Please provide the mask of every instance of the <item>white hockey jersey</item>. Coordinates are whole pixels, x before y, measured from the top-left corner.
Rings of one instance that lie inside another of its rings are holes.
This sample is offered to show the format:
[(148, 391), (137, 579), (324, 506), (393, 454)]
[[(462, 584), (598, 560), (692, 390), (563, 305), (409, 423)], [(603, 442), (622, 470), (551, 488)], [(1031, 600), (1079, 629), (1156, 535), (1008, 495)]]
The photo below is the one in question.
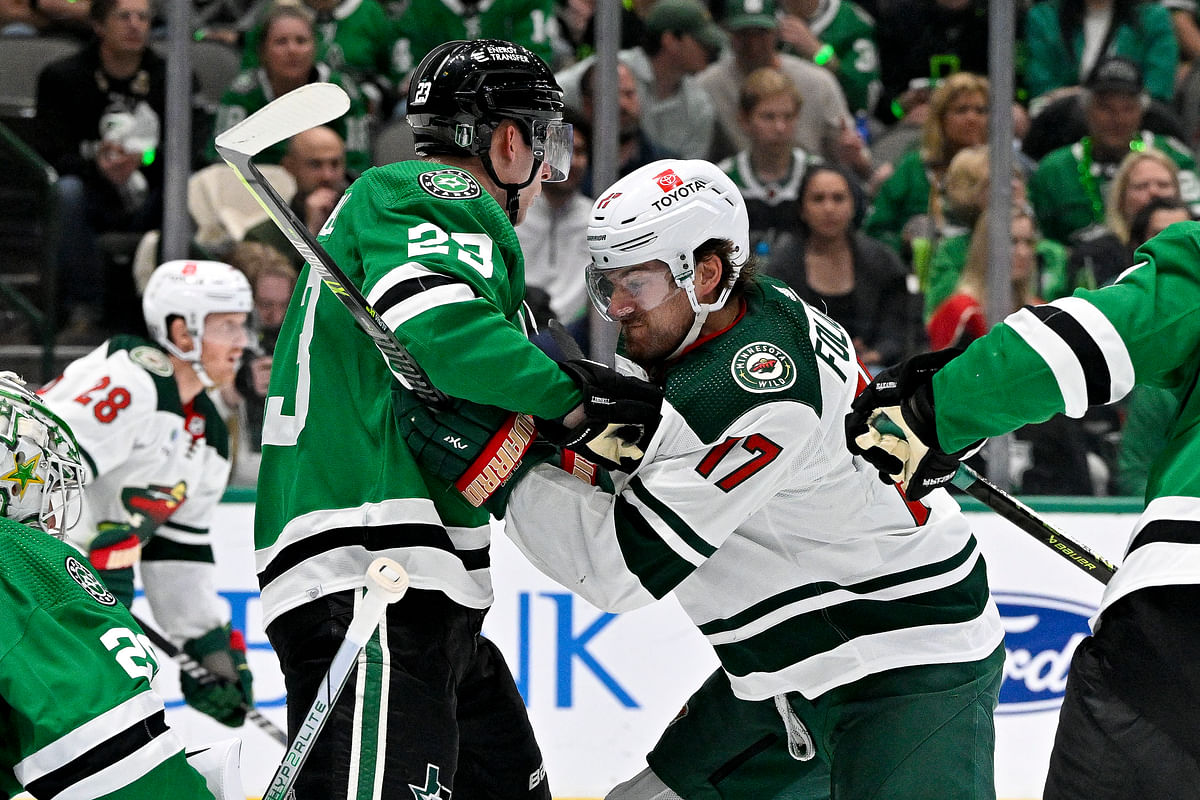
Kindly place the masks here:
[[(82, 452), (87, 472), (81, 521), (67, 533), (67, 541), (84, 553), (136, 536), (140, 543), (140, 569), (146, 594), (157, 620), (179, 641), (197, 637), (224, 623), (227, 617), (216, 595), (208, 526), (226, 487), (230, 470), (227, 429), (209, 396), (202, 392), (188, 405), (182, 404), (170, 359), (158, 345), (133, 336), (117, 336), (66, 367), (63, 374), (40, 392), (48, 406), (70, 426)], [(127, 567), (139, 561), (139, 547), (121, 550), (118, 562), (105, 565), (109, 568)]]
[(537, 567), (600, 608), (618, 612), (644, 605), (672, 591), (715, 650), (737, 696), (754, 701), (795, 690), (812, 699), (833, 688), (883, 670), (917, 665), (974, 661), (992, 654), (1004, 638), (998, 612), (990, 597), (984, 561), (977, 542), (953, 499), (939, 490), (924, 504), (907, 501), (897, 487), (881, 484), (873, 467), (850, 455), (844, 444), (844, 417), (863, 380), (847, 332), (775, 280), (761, 277), (747, 292), (745, 313), (728, 329), (697, 343), (667, 369), (664, 417), (641, 465), (632, 475), (611, 473), (612, 486), (589, 486), (549, 464), (537, 467), (512, 491), (505, 516), (506, 532)]

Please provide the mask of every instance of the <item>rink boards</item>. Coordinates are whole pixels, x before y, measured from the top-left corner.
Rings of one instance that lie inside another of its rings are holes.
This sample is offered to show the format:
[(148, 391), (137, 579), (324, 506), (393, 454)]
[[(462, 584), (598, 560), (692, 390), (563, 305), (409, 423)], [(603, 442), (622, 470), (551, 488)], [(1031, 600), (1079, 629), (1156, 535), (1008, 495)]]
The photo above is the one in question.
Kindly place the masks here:
[[(716, 666), (711, 651), (671, 598), (650, 607), (618, 616), (604, 614), (545, 578), (525, 562), (503, 535), (496, 535), (492, 551), (496, 600), (484, 630), (503, 649), (528, 705), (544, 751), (551, 787), (556, 798), (596, 798), (644, 766), (643, 756), (683, 701)], [(986, 554), (994, 595), (1005, 622), (1008, 658), (997, 718), (997, 788), (1000, 799), (1039, 798), (1072, 649), (1088, 630), (1088, 619), (1098, 605), (1101, 585), (992, 513), (967, 511)], [(233, 501), (222, 503), (213, 528), (221, 594), (229, 603), (235, 626), (245, 630), (259, 709), (282, 727), (285, 723), (282, 679), (262, 627), (252, 553), (253, 504), (232, 493)], [(168, 720), (191, 745), (236, 734), (243, 739), (243, 779), (249, 796), (260, 797), (284, 749), (256, 728), (227, 729), (182, 705), (175, 665), (166, 660), (155, 685), (168, 701)], [(1037, 506), (1052, 523), (1111, 560), (1118, 561), (1139, 507), (1136, 503), (1089, 498), (1086, 504), (1049, 503)], [(134, 611), (149, 614), (140, 597)]]

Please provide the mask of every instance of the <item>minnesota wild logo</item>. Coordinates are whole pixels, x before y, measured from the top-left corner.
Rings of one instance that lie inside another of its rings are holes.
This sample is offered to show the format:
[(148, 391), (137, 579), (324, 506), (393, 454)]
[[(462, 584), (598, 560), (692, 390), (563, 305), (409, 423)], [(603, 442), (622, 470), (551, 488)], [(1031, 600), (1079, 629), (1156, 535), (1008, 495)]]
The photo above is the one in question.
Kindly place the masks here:
[(743, 347), (735, 353), (731, 365), (731, 373), (736, 382), (745, 389), (754, 393), (764, 393), (778, 391), (789, 387), (795, 382), (796, 370), (792, 358), (781, 348), (766, 342), (756, 342)]
[(427, 193), (442, 199), (472, 199), (481, 196), (481, 189), (479, 184), (469, 173), (456, 169), (444, 169), (422, 173), (419, 177), (419, 184)]

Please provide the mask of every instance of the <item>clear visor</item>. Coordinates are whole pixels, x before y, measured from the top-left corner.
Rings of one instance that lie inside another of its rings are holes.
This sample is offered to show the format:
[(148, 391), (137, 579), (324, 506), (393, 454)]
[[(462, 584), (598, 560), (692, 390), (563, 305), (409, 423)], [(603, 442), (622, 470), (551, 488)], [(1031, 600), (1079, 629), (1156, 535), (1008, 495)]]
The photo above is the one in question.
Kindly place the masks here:
[(651, 311), (682, 290), (677, 284), (668, 267), (659, 260), (622, 268), (603, 270), (596, 267), (594, 263), (588, 265), (586, 271), (587, 289), (593, 304), (605, 319), (618, 322), (640, 313)]
[(531, 123), (532, 134), (531, 139), (534, 156), (549, 168), (549, 175), (543, 182), (560, 182), (568, 178), (573, 152), (573, 129), (571, 124), (556, 120), (533, 119)]
[(231, 317), (213, 318), (211, 315), (206, 319), (202, 339), (210, 341), (214, 344), (245, 347), (255, 338), (252, 323), (248, 314), (241, 319)]

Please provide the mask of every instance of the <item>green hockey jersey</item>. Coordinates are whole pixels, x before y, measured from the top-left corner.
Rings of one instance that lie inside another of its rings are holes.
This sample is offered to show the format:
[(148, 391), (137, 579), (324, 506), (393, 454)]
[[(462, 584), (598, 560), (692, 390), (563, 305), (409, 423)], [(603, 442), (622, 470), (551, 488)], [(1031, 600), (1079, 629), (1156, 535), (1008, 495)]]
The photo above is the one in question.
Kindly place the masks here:
[[(350, 107), (346, 114), (328, 123), (345, 141), (347, 169), (357, 174), (369, 167), (371, 158), (366, 105), (354, 81), (333, 70), (327, 64), (317, 63), (312, 70), (309, 82), (330, 82), (342, 87), (350, 97)], [(208, 141), (205, 153), (210, 163), (223, 163), (215, 148), (215, 136), (233, 126), (276, 98), (262, 67), (241, 71), (222, 95), (214, 124), (214, 138)], [(287, 150), (288, 140), (285, 139), (265, 149), (256, 156), (256, 163), (279, 164)]]
[(874, 36), (875, 22), (871, 15), (855, 3), (844, 0), (820, 0), (815, 15), (809, 24), (812, 32), (818, 39), (833, 48), (839, 62), (836, 76), (846, 96), (847, 103), (852, 112), (861, 110), (872, 113), (882, 91), (879, 55)]
[(549, 65), (553, 60), (552, 30), (555, 23), (555, 0), (479, 0), (473, 3), (466, 0), (409, 0), (402, 15), (395, 22), (396, 41), (394, 63), (402, 73), (407, 74), (437, 45), (453, 40), (499, 39), (523, 45)]
[(43, 533), (6, 519), (0, 519), (0, 591), (6, 611), (0, 618), (0, 791), (7, 798), (24, 789), (39, 798), (105, 798), (137, 800), (212, 798), (203, 778), (186, 763), (182, 743), (166, 725), (163, 702), (150, 686), (157, 667), (152, 645), (127, 611), (71, 547)]
[[(831, 689), (884, 670), (918, 665), (975, 661), (992, 654), (1004, 637), (998, 613), (989, 596), (984, 559), (963, 515), (945, 491), (934, 492), (926, 504), (909, 502), (896, 487), (881, 484), (874, 470), (845, 449), (843, 419), (857, 390), (866, 383), (845, 330), (774, 278), (761, 278), (748, 289), (745, 312), (729, 329), (701, 339), (667, 368), (663, 420), (634, 474), (611, 473), (611, 487), (590, 485), (551, 465), (537, 466), (513, 489), (505, 516), (506, 533), (539, 569), (602, 609), (624, 612), (672, 593), (711, 644), (739, 697), (756, 701), (795, 690), (812, 699)], [(635, 375), (642, 370), (620, 358), (617, 364)]]
[[(391, 87), (400, 76), (397, 66), (393, 61), (395, 38), (393, 23), (379, 0), (344, 0), (327, 15), (319, 15), (314, 24), (314, 31), (317, 41), (316, 59), (335, 70), (349, 75), (356, 81), (383, 82)], [(251, 69), (259, 66), (258, 50), (263, 27), (259, 24), (247, 32), (243, 49), (242, 68)], [(264, 6), (263, 13), (267, 12), (271, 6)]]
[[(362, 585), (365, 569), (376, 555), (388, 555), (407, 567), (413, 587), (440, 590), (462, 605), (481, 609), (492, 603), (488, 563), (489, 522), (487, 512), (471, 507), (447, 483), (421, 473), (399, 432), (392, 406), (393, 376), (369, 337), (308, 267), (293, 294), (275, 353), (265, 417), (255, 523), (256, 555), (266, 623), (280, 613), (323, 594)], [(319, 235), (327, 251), (440, 390), (451, 396), (556, 420), (582, 401), (573, 381), (527, 339), (521, 312), (525, 292), (524, 263), (517, 237), (504, 211), (468, 172), (429, 162), (407, 161), (372, 169), (351, 185)]]
[[(1082, 140), (1052, 151), (1042, 158), (1028, 184), (1028, 195), (1037, 217), (1039, 227), (1044, 235), (1063, 244), (1071, 244), (1071, 234), (1095, 224), (1102, 224), (1110, 184), (1119, 166), (1119, 162), (1100, 162), (1089, 159)], [(1176, 139), (1144, 130), (1134, 144), (1140, 149), (1153, 148), (1165, 153), (1179, 167), (1178, 178), (1182, 199), (1191, 206), (1193, 214), (1200, 213), (1200, 181), (1196, 174), (1196, 163), (1190, 148)]]
[(940, 444), (946, 451), (958, 450), (984, 437), (1001, 434), (1060, 413), (1081, 418), (1089, 406), (1117, 402), (1137, 383), (1167, 389), (1183, 400), (1166, 433), (1166, 446), (1150, 468), (1146, 493), (1147, 505), (1134, 530), (1124, 561), (1103, 594), (1101, 610), (1129, 592), (1149, 586), (1200, 583), (1200, 424), (1200, 393), (1195, 392), (1200, 360), (1200, 223), (1181, 221), (1143, 245), (1135, 254), (1135, 264), (1112, 285), (1015, 312), (935, 375), (933, 384)]

